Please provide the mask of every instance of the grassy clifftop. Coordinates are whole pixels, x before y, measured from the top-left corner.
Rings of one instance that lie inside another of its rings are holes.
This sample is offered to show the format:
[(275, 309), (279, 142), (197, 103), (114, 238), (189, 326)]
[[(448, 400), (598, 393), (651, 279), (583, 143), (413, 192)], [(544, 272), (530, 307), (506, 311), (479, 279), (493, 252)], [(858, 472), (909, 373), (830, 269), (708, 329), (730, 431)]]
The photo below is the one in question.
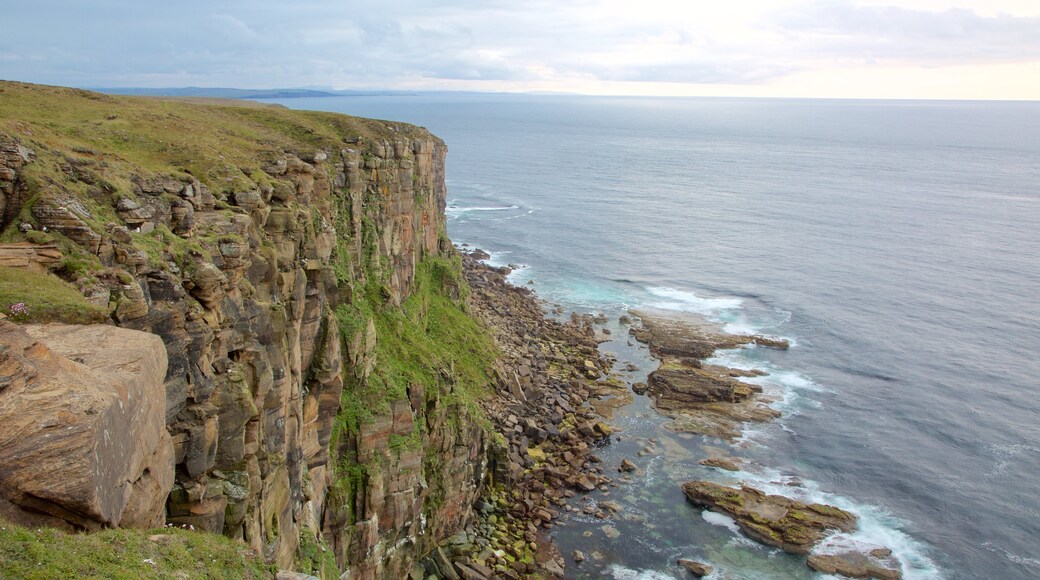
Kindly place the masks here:
[[(185, 172), (210, 185), (216, 193), (240, 191), (250, 185), (245, 181), (259, 174), (259, 162), (271, 151), (312, 149), (343, 146), (344, 139), (374, 140), (391, 136), (413, 137), (426, 134), (424, 130), (413, 126), (323, 112), (293, 111), (274, 105), (263, 105), (256, 102), (113, 96), (76, 89), (0, 81), (0, 132), (69, 156), (94, 158), (107, 164), (99, 173), (119, 174), (121, 169)], [(36, 174), (38, 178), (60, 178), (67, 173), (58, 159), (50, 159), (49, 168)], [(112, 186), (131, 186), (117, 181)]]

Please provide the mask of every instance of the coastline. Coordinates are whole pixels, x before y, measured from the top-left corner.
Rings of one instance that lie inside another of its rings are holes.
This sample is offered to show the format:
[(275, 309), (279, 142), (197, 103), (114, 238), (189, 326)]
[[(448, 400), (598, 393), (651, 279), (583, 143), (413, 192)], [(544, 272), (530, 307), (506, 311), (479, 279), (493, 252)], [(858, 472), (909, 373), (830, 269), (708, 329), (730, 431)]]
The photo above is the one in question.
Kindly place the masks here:
[(469, 292), (466, 303), (470, 312), (490, 329), (501, 351), (501, 363), (495, 367), (496, 395), (481, 402), (499, 438), (493, 441), (490, 492), (476, 504), (477, 521), (444, 542), (419, 565), (427, 571), (438, 571), (441, 577), (486, 578), (495, 577), (518, 578), (534, 574), (564, 577), (567, 564), (547, 533), (573, 508), (571, 500), (593, 490), (606, 490), (624, 483), (606, 475), (608, 468), (593, 451), (608, 442), (613, 432), (594, 405), (605, 393), (620, 387), (596, 381), (609, 372), (612, 361), (597, 350), (597, 341), (590, 316), (558, 321), (545, 313), (545, 304), (529, 290), (509, 283), (500, 269), (485, 264), (466, 251), (460, 251)]
[[(903, 564), (888, 547), (831, 539), (856, 532), (858, 516), (834, 506), (799, 500), (803, 483), (797, 479), (783, 480), (781, 493), (762, 491), (735, 477), (739, 471), (765, 469), (740, 453), (747, 448), (745, 429), (751, 424), (772, 421), (781, 415), (771, 405), (779, 399), (745, 378), (769, 378), (765, 370), (728, 367), (715, 359), (718, 352), (748, 347), (786, 350), (791, 346), (787, 339), (767, 335), (728, 333), (722, 325), (693, 314), (638, 308), (614, 321), (601, 313), (572, 314), (565, 323), (552, 318), (564, 316), (563, 308), (542, 301), (528, 289), (505, 280), (512, 268), (485, 264), (489, 254), (476, 249), (464, 257), (467, 277), (486, 298), (490, 289), (499, 305), (477, 315), (499, 329), (516, 312), (500, 306), (503, 294), (519, 297), (514, 303), (524, 304), (526, 320), (538, 318), (570, 328), (585, 350), (582, 357), (591, 357), (590, 345), (596, 344), (595, 371), (580, 360), (567, 361), (584, 381), (580, 395), (590, 418), (604, 421), (608, 427), (596, 433), (615, 433), (589, 442), (600, 445), (606, 459), (591, 455), (594, 464), (584, 464), (585, 472), (602, 478), (602, 485), (575, 486), (572, 478), (567, 491), (552, 498), (541, 519), (522, 509), (511, 514), (515, 521), (527, 521), (543, 532), (536, 543), (541, 572), (560, 577), (596, 577), (603, 574), (624, 577), (626, 568), (610, 564), (614, 557), (590, 539), (586, 550), (583, 540), (601, 537), (610, 542), (623, 535), (615, 521), (654, 528), (647, 514), (611, 497), (612, 493), (624, 494), (623, 487), (646, 485), (648, 462), (677, 451), (662, 437), (633, 438), (640, 448), (636, 453), (611, 454), (609, 450), (631, 436), (613, 420), (614, 411), (627, 412), (635, 398), (646, 397), (652, 410), (662, 421), (660, 431), (698, 437), (704, 443), (696, 462), (714, 476), (688, 477), (683, 490), (714, 490), (708, 493), (686, 492), (688, 503), (707, 509), (703, 520), (732, 529), (761, 544), (789, 551), (804, 569), (845, 576), (888, 579), (903, 578)], [(667, 562), (676, 574), (712, 575), (714, 563), (683, 556)], [(652, 363), (643, 368), (604, 349), (620, 339), (645, 351)], [(543, 472), (524, 469), (521, 474), (520, 500)], [(743, 494), (737, 504), (714, 501), (711, 493)], [(556, 541), (572, 527), (579, 529), (581, 540)], [(495, 422), (506, 430), (527, 420), (521, 416), (518, 421)], [(605, 466), (620, 475), (615, 481), (602, 476)], [(731, 578), (724, 565), (711, 577)], [(628, 331), (623, 338), (616, 329)]]

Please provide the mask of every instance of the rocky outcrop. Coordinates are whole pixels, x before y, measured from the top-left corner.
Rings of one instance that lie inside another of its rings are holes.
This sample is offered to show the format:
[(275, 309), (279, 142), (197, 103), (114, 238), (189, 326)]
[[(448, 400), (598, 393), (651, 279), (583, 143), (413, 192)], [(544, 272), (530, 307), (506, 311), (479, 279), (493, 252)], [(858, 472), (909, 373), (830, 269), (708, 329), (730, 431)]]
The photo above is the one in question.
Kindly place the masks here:
[(788, 348), (787, 340), (755, 335), (733, 335), (724, 332), (716, 325), (690, 317), (667, 316), (661, 313), (639, 312), (641, 326), (630, 327), (630, 333), (639, 340), (648, 344), (653, 356), (661, 361), (662, 366), (648, 375), (646, 392), (653, 400), (657, 411), (674, 419), (669, 425), (673, 430), (698, 433), (732, 440), (740, 435), (740, 424), (750, 421), (768, 421), (780, 415), (767, 405), (771, 400), (761, 395), (762, 387), (742, 381), (738, 377), (763, 376), (765, 372), (754, 370), (748, 371), (704, 363), (716, 350), (737, 348), (748, 343), (777, 348)]
[(166, 361), (165, 350), (158, 336), (109, 326), (32, 325), (22, 327), (0, 320), (0, 446), (0, 515), (26, 525), (53, 525), (69, 529), (95, 530), (104, 527), (154, 528), (164, 523), (164, 506), (173, 482), (173, 446), (164, 422)]
[(27, 243), (14, 243), (12, 244), (0, 244), (0, 266), (19, 268), (41, 273), (46, 273), (49, 267), (53, 266), (61, 261), (62, 253), (56, 244), (42, 245)]
[(683, 484), (682, 489), (688, 501), (694, 505), (707, 507), (732, 517), (743, 532), (753, 539), (791, 553), (806, 554), (821, 540), (836, 531), (851, 532), (856, 528), (857, 520), (854, 515), (838, 508), (821, 504), (807, 504), (782, 496), (765, 494), (751, 487), (732, 488), (704, 481), (694, 481)]
[(28, 194), (20, 179), (20, 173), (23, 167), (35, 159), (35, 152), (13, 139), (0, 139), (0, 223), (9, 223), (19, 212)]

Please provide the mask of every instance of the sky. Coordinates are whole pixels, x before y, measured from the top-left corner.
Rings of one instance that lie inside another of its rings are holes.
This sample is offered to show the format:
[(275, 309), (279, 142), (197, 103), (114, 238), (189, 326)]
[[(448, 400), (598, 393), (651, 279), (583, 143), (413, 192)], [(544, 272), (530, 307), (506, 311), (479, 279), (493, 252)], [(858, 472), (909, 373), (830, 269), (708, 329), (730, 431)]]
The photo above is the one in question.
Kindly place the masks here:
[(589, 94), (881, 98), (1007, 99), (1040, 100), (1040, 0), (419, 0), (184, 0), (163, 2), (115, 0), (0, 0), (4, 19), (0, 39), (1, 79), (85, 87), (172, 87), (299, 88), (580, 92)]

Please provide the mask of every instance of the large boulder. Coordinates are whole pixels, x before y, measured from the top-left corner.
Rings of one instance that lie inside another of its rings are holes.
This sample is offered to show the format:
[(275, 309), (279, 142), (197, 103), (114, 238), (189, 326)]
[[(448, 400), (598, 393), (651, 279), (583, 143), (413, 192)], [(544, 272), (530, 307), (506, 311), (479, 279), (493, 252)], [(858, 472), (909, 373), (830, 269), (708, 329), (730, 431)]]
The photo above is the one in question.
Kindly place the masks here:
[(109, 326), (33, 325), (22, 327), (0, 319), (0, 515), (27, 525), (50, 525), (70, 529), (96, 529), (104, 527), (153, 527), (163, 524), (165, 500), (173, 484), (174, 455), (171, 438), (165, 427), (165, 398), (166, 350), (156, 335)]

